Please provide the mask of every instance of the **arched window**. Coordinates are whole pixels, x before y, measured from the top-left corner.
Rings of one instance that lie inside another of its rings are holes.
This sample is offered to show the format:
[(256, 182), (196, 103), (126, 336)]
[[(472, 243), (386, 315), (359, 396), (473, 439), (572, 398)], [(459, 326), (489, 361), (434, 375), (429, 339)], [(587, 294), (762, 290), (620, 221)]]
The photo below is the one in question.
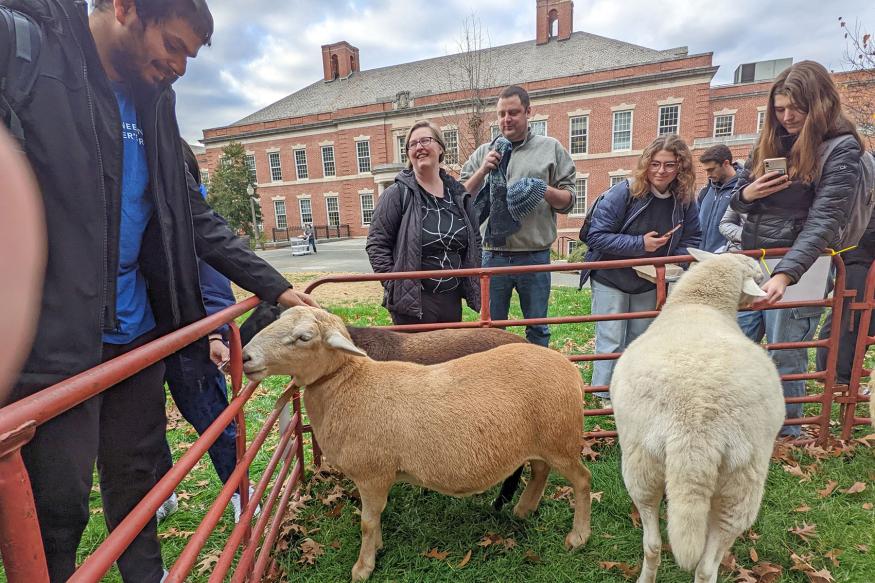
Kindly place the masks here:
[(558, 14), (557, 10), (553, 9), (548, 14), (548, 38), (553, 38), (558, 36), (558, 29), (559, 25), (558, 20)]
[(332, 79), (336, 79), (339, 75), (338, 70), (339, 72), (339, 67), (338, 58), (336, 54), (331, 55), (331, 75)]
[(350, 55), (349, 60), (350, 69), (350, 73), (356, 71), (355, 55)]

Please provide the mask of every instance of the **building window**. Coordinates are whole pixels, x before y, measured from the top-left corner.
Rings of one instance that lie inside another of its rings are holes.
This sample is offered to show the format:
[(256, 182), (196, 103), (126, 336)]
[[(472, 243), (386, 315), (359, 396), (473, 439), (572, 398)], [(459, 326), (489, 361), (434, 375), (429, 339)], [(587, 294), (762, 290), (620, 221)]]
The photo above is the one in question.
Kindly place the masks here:
[(612, 147), (612, 151), (620, 151), (631, 150), (632, 144), (632, 117), (633, 113), (630, 109), (626, 111), (613, 112)]
[(285, 202), (284, 200), (274, 200), (274, 208), (276, 220), (276, 228), (281, 229), (286, 229), (288, 225), (287, 220)]
[(257, 181), (256, 167), (255, 156), (252, 154), (245, 154), (245, 163), (250, 175), (250, 181), (255, 184)]
[(201, 169), (200, 172), (201, 182), (206, 186), (210, 185), (209, 184), (209, 171), (206, 169)]
[(312, 224), (313, 221), (311, 199), (299, 199), (299, 206), (301, 218), (301, 225)]
[(766, 111), (762, 110), (764, 111), (758, 111), (757, 114), (757, 133), (759, 133), (762, 129), (764, 125), (765, 121)]
[(570, 154), (586, 154), (588, 150), (588, 116), (575, 116), (570, 118)]
[(618, 176), (611, 176), (610, 179), (610, 187), (612, 187), (626, 179), (626, 175), (620, 175)]
[(585, 215), (586, 213), (588, 200), (587, 185), (588, 181), (587, 178), (577, 178), (576, 183), (576, 191), (574, 205), (570, 213), (572, 215)]
[(408, 161), (406, 146), (406, 136), (400, 135), (397, 138), (399, 156), (398, 158), (401, 164), (406, 165)]
[(537, 121), (530, 121), (529, 126), (530, 130), (533, 135), (547, 136), (547, 120), (539, 120)]
[(308, 179), (308, 170), (306, 154), (306, 149), (295, 149), (294, 152), (297, 180)]
[(362, 218), (362, 226), (370, 225), (372, 219), (374, 207), (373, 193), (364, 193), (360, 195), (361, 212)]
[(716, 115), (714, 119), (714, 137), (723, 137), (732, 136), (734, 133), (734, 114), (730, 114), (726, 115)]
[(458, 164), (458, 131), (454, 129), (449, 130), (445, 130), (442, 132), (443, 138), (446, 148), (444, 154), (444, 163), (446, 164), (453, 165)]
[(323, 176), (336, 176), (336, 171), (334, 149), (335, 148), (331, 145), (321, 147), (323, 171)]
[(271, 176), (271, 180), (275, 182), (282, 181), (282, 174), (280, 158), (280, 152), (270, 152), (268, 155), (269, 159), (269, 163)]
[(326, 197), (326, 206), (329, 226), (339, 226), (340, 222), (339, 203), (339, 199), (335, 195), (330, 197)]
[(490, 140), (494, 140), (501, 134), (500, 129), (498, 125), (491, 125), (490, 128), (491, 135)]
[(370, 156), (369, 141), (364, 140), (356, 142), (356, 148), (358, 171), (360, 173), (367, 173), (371, 171), (371, 163)]
[(678, 134), (679, 128), (679, 117), (680, 105), (676, 104), (675, 105), (659, 106), (659, 112), (658, 135), (671, 134)]
[(569, 239), (567, 242), (567, 255), (571, 255), (578, 247), (581, 243), (580, 241), (574, 240)]

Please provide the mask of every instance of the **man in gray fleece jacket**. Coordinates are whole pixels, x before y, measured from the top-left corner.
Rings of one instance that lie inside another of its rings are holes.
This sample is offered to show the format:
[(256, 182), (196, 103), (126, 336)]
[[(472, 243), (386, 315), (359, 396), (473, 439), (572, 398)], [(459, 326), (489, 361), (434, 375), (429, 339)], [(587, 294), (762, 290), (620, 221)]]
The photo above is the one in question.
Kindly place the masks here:
[[(483, 267), (517, 266), (550, 263), (550, 249), (557, 236), (556, 213), (567, 214), (574, 207), (576, 169), (570, 155), (556, 139), (531, 134), (528, 125), (531, 109), (528, 93), (519, 86), (511, 86), (504, 89), (498, 98), (497, 111), (502, 136), (511, 143), (509, 148), (496, 148), (494, 144), (502, 138), (480, 146), (465, 163), (460, 177), (469, 193), (479, 201), (492, 199), (492, 204), (476, 205), (484, 210), (480, 217), (483, 240)], [(507, 320), (512, 290), (516, 288), (524, 318), (546, 318), (551, 284), (550, 272), (492, 277), (490, 287), (490, 310), (492, 319)], [(544, 346), (549, 346), (550, 330), (545, 325), (527, 326), (527, 341)], [(502, 232), (493, 232), (489, 222), (497, 224), (501, 218)], [(490, 212), (507, 212), (508, 216), (486, 216)], [(505, 197), (498, 206), (495, 199)]]

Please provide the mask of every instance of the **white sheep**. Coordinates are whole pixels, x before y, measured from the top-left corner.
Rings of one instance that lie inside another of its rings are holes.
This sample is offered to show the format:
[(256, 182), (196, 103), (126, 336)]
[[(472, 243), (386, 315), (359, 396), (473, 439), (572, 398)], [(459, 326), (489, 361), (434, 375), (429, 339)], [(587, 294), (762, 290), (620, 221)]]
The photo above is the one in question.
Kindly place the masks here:
[(362, 545), (351, 575), (356, 582), (367, 578), (374, 568), (376, 551), (382, 548), (380, 518), (391, 486), (399, 480), (459, 497), (479, 493), (498, 483), (527, 461), (531, 461), (532, 477), (513, 511), (519, 517), (525, 517), (538, 507), (551, 466), (572, 483), (575, 499), (574, 526), (564, 541), (569, 549), (584, 545), (590, 534), (590, 473), (580, 461), (580, 441), (583, 430), (583, 383), (577, 368), (557, 352), (527, 343), (506, 345), (437, 365), (374, 361), (352, 343), (342, 319), (317, 308), (298, 307), (287, 310), (278, 320), (256, 335), (244, 350), (244, 372), (255, 381), (272, 374), (292, 375), (304, 389), (304, 402), (319, 443), (333, 464), (355, 483), (361, 495)]
[(641, 516), (645, 559), (638, 583), (653, 583), (660, 560), (659, 508), (664, 491), (667, 498), (668, 536), (677, 565), (687, 570), (695, 570), (695, 583), (716, 583), (720, 561), (737, 537), (753, 524), (759, 510), (773, 445), (785, 417), (782, 387), (776, 367), (766, 351), (743, 335), (736, 321), (737, 310), (764, 293), (757, 284), (763, 275), (754, 259), (734, 254), (717, 255), (690, 249), (698, 262), (677, 283), (661, 312), (644, 334), (630, 344), (617, 363), (610, 390), (622, 454), (622, 469), (625, 485)]

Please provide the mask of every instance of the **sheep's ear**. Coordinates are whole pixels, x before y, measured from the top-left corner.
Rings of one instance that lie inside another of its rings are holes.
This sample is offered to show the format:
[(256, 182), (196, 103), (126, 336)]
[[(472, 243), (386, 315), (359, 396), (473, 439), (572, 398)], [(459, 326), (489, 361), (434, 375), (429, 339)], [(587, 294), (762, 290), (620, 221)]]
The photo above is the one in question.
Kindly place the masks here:
[(750, 296), (758, 297), (762, 297), (767, 295), (756, 282), (752, 277), (745, 277), (743, 281), (742, 292)]
[(694, 248), (688, 248), (687, 250), (689, 254), (693, 256), (696, 261), (701, 262), (707, 259), (715, 256), (715, 254), (702, 250)]
[(367, 354), (359, 348), (349, 339), (339, 332), (335, 330), (330, 332), (325, 340), (328, 345), (334, 348), (355, 356), (367, 357)]

